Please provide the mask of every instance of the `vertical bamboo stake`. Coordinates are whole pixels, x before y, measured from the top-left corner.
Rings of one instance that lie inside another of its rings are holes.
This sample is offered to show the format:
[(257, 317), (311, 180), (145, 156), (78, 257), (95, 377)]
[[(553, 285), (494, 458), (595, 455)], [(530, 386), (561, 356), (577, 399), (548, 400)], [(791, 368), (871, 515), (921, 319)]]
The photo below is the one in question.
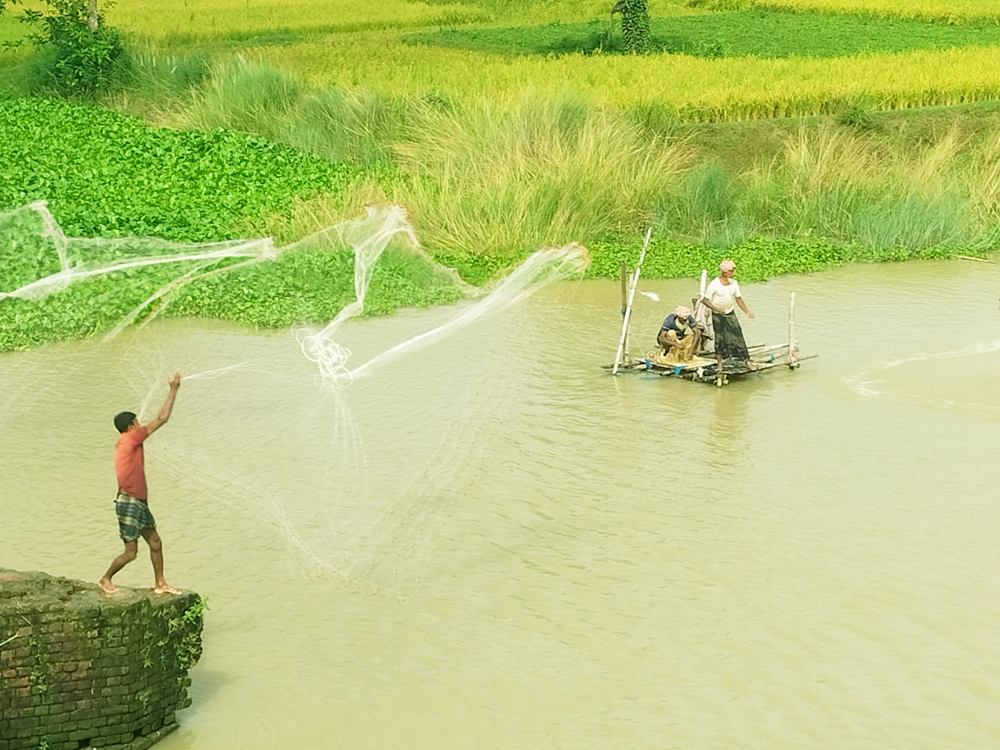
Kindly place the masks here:
[(795, 351), (794, 318), (795, 292), (791, 292), (790, 296), (789, 313), (788, 323), (789, 327), (789, 356), (793, 361), (797, 359)]
[[(628, 306), (628, 292), (631, 276), (628, 270), (627, 263), (623, 260), (621, 263), (621, 289), (622, 293), (621, 310), (624, 319)], [(622, 355), (622, 357), (627, 359), (629, 355), (629, 337), (627, 337)]]
[(707, 286), (707, 270), (703, 269), (701, 273), (700, 286), (699, 298), (704, 298)]
[(641, 269), (650, 239), (651, 235), (651, 226), (647, 233), (642, 249), (637, 267), (631, 280), (624, 317), (621, 337), (617, 352), (612, 374), (616, 375), (622, 360), (625, 349), (629, 331), (629, 324), (634, 296), (640, 275)]
[(621, 263), (621, 313), (624, 317), (627, 307), (627, 303), (629, 276), (626, 261), (622, 260)]

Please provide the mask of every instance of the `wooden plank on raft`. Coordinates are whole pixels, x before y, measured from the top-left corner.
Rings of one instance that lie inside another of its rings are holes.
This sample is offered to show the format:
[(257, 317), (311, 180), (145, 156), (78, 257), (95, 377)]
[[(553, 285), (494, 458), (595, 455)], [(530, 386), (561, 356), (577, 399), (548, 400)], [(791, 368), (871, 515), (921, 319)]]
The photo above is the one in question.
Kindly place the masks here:
[[(779, 367), (787, 367), (795, 370), (801, 361), (816, 358), (819, 354), (811, 354), (807, 355), (800, 355), (793, 359), (786, 356), (772, 362), (758, 363), (756, 369), (750, 370), (743, 368), (731, 370), (724, 370), (721, 374), (727, 378), (755, 374)], [(694, 382), (716, 382), (718, 375), (712, 367), (710, 374), (698, 375), (696, 371), (692, 373), (681, 373), (682, 377), (688, 376)]]

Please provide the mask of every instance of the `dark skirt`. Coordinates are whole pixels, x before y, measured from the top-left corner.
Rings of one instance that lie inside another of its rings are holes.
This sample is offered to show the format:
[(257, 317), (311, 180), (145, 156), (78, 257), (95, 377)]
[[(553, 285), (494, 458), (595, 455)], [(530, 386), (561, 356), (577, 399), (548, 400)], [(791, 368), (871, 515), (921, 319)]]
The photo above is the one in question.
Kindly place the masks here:
[(725, 315), (713, 311), (712, 316), (716, 352), (723, 359), (737, 359), (742, 362), (749, 360), (749, 355), (740, 324), (734, 309)]

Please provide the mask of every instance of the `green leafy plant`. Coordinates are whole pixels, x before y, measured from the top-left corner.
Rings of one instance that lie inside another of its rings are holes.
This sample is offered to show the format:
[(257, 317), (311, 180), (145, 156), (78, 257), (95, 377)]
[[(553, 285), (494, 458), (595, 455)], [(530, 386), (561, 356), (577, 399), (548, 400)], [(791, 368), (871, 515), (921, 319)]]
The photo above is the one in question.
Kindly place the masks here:
[[(295, 201), (319, 192), (336, 192), (345, 190), (360, 171), (262, 138), (218, 130), (189, 132), (153, 128), (141, 121), (106, 110), (55, 100), (23, 99), (0, 102), (0, 209), (20, 207), (44, 199), (66, 233), (75, 237), (114, 236), (158, 237), (178, 241), (205, 242), (232, 239), (254, 233), (270, 215), (288, 213)], [(28, 262), (32, 270), (41, 270), (44, 260)]]
[(646, 0), (618, 0), (612, 8), (612, 16), (620, 13), (622, 20), (622, 29), (625, 51), (632, 54), (642, 54), (648, 52), (650, 47), (650, 22)]
[(49, 664), (51, 656), (45, 644), (32, 632), (27, 639), (32, 659), (32, 665), (28, 676), (31, 687), (39, 693), (44, 694), (49, 691)]
[(185, 623), (192, 624), (197, 622), (204, 617), (205, 612), (210, 609), (207, 597), (199, 597), (198, 600), (188, 607), (182, 615), (182, 619)]

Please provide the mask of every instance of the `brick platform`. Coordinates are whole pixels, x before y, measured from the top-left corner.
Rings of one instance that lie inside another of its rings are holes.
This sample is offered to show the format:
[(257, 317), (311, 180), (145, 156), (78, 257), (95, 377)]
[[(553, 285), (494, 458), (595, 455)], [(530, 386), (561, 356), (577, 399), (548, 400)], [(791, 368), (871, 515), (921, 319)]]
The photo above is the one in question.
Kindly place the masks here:
[(90, 747), (112, 750), (143, 750), (177, 727), (175, 712), (190, 705), (188, 671), (201, 656), (202, 601), (196, 593), (157, 596), (148, 590), (121, 589), (113, 596), (104, 595), (96, 585), (35, 572), (23, 573), (0, 568), (0, 750), (77, 750)]

